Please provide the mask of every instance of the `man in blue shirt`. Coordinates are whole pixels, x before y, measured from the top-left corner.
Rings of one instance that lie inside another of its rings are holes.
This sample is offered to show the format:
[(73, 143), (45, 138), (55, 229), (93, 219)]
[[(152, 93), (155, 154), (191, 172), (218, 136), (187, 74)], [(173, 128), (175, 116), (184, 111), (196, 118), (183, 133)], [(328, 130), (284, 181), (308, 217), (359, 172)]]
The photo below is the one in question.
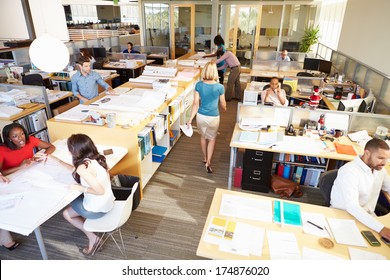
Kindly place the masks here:
[(103, 88), (111, 94), (115, 93), (113, 89), (106, 83), (98, 73), (91, 71), (89, 59), (82, 56), (79, 60), (80, 67), (78, 72), (72, 76), (71, 80), (72, 84), (72, 91), (75, 96), (80, 99), (80, 102), (83, 103), (98, 96), (98, 85), (102, 86)]

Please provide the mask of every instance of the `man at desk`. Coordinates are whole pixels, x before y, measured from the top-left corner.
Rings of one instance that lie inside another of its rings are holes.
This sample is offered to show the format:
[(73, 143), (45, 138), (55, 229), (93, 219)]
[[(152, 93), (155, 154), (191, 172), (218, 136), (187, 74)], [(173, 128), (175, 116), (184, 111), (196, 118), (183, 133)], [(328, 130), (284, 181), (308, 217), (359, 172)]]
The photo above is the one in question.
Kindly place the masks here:
[(366, 226), (377, 232), (383, 237), (390, 239), (390, 229), (377, 220), (374, 212), (378, 199), (381, 190), (390, 193), (390, 177), (384, 167), (390, 157), (390, 152), (389, 147), (385, 141), (375, 138), (367, 142), (362, 156), (359, 156), (352, 161), (346, 164), (339, 169), (337, 177), (332, 188), (330, 205), (333, 207), (345, 210)]
[(290, 57), (288, 56), (288, 52), (285, 48), (281, 53), (276, 59), (278, 61), (291, 61)]
[(263, 103), (263, 104), (268, 103), (272, 103), (272, 105), (279, 106), (288, 106), (288, 102), (286, 96), (286, 92), (282, 89), (279, 86), (279, 79), (276, 77), (272, 77), (270, 83), (269, 82), (270, 87), (264, 90), (261, 94), (261, 99)]
[(80, 66), (80, 70), (75, 74), (71, 77), (72, 87), (72, 91), (75, 96), (80, 99), (81, 103), (83, 103), (98, 96), (98, 85), (100, 85), (111, 94), (115, 93), (108, 83), (107, 84), (97, 72), (91, 71), (90, 62), (88, 58), (84, 57), (80, 57), (79, 62)]

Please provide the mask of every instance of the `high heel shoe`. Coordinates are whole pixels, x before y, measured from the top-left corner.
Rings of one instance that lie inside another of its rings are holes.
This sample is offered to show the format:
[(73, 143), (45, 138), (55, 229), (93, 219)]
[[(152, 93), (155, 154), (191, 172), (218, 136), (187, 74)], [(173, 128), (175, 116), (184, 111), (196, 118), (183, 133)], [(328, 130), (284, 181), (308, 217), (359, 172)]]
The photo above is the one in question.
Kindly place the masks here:
[(19, 242), (14, 241), (14, 243), (10, 246), (8, 247), (4, 245), (2, 246), (4, 247), (8, 250), (11, 251), (17, 248), (20, 244)]
[(206, 165), (206, 169), (207, 173), (213, 173), (213, 172), (210, 166)]

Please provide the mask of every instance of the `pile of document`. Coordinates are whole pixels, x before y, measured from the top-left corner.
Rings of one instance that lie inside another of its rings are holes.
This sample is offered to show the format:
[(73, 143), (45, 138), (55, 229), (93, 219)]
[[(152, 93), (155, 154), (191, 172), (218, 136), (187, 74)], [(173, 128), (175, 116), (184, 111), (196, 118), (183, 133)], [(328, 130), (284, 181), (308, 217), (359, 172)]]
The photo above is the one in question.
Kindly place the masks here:
[(152, 76), (171, 77), (175, 77), (177, 72), (177, 69), (175, 68), (169, 68), (154, 66), (145, 66), (145, 68), (142, 74), (148, 76)]

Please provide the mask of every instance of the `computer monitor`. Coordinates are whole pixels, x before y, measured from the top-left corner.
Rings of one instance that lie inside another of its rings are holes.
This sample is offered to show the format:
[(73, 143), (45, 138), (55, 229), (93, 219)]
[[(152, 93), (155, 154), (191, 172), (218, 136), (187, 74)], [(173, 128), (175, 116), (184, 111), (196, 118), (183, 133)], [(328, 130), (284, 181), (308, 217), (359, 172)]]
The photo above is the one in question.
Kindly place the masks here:
[(319, 67), (320, 59), (312, 58), (305, 58), (304, 63), (303, 69), (308, 70), (318, 71)]
[(332, 61), (322, 60), (319, 61), (319, 66), (318, 71), (322, 72), (323, 73), (330, 74), (331, 72), (332, 65)]
[(359, 112), (365, 112), (366, 108), (366, 103), (364, 99), (354, 99), (350, 100), (341, 100), (339, 103), (337, 110), (340, 111)]
[(96, 58), (105, 58), (106, 56), (106, 49), (103, 47), (99, 47), (101, 48), (93, 48), (93, 56)]

